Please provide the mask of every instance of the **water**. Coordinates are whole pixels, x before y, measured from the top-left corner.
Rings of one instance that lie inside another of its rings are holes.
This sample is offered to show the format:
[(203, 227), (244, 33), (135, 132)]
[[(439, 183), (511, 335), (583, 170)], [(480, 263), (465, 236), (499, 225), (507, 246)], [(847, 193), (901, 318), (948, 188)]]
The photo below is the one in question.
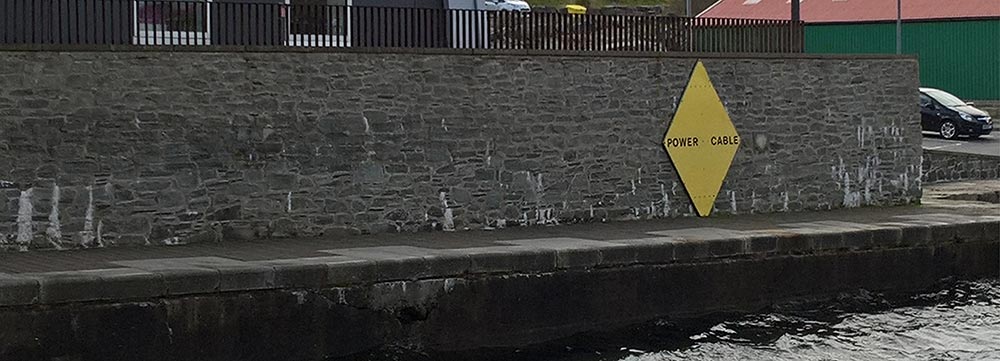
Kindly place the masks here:
[(915, 295), (890, 297), (861, 290), (822, 302), (784, 304), (758, 314), (738, 315), (718, 315), (692, 320), (660, 320), (616, 330), (586, 334), (519, 350), (482, 350), (472, 353), (441, 355), (411, 351), (383, 350), (361, 359), (420, 360), (519, 360), (604, 361), (795, 360), (807, 361), (894, 360), (1000, 360), (1000, 280), (952, 283), (931, 292)]
[(690, 336), (691, 344), (680, 348), (638, 353), (624, 357), (622, 361), (711, 360), (983, 360), (1000, 360), (1000, 282), (960, 283), (950, 288), (901, 300), (887, 300), (877, 295), (863, 294), (852, 295), (821, 309), (810, 311), (797, 307), (788, 310), (750, 315), (720, 322), (702, 332)]

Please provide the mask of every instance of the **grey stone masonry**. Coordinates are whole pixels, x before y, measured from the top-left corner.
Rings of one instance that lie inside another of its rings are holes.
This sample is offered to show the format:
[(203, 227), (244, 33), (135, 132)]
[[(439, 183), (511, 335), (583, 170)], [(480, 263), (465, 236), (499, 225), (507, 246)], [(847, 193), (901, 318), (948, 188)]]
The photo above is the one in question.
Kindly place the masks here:
[(1000, 157), (987, 155), (953, 152), (938, 150), (929, 150), (925, 149), (923, 153), (923, 182), (928, 183), (934, 183), (970, 180), (983, 180), (1000, 179)]
[[(590, 221), (695, 216), (684, 188), (661, 144), (696, 58), (660, 56), (449, 54), (109, 51), (104, 52), (0, 51), (0, 200), (0, 247), (7, 249), (91, 247), (121, 244), (160, 244), (424, 230), (457, 230)], [(921, 159), (916, 60), (908, 58), (769, 57), (750, 58), (706, 57), (703, 62), (743, 141), (716, 202), (716, 215), (777, 212), (915, 203), (921, 196)]]

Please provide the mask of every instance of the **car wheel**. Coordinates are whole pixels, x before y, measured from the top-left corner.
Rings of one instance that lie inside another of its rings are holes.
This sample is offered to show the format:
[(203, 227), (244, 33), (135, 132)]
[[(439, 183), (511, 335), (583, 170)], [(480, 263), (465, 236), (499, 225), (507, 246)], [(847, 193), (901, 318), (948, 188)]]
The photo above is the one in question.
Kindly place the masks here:
[(942, 138), (950, 140), (956, 138), (958, 134), (958, 130), (956, 124), (951, 121), (944, 121), (941, 125), (939, 129), (939, 133)]

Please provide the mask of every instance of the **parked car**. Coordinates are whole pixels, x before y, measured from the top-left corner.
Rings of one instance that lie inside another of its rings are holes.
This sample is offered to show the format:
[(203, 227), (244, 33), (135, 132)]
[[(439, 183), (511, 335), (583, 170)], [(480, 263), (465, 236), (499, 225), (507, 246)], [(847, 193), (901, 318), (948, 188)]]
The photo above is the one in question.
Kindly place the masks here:
[(954, 139), (961, 135), (966, 135), (973, 138), (989, 134), (993, 128), (993, 123), (989, 114), (972, 106), (973, 104), (964, 102), (953, 95), (939, 89), (919, 87), (920, 97), (921, 124), (923, 130), (936, 132), (944, 139)]
[(519, 11), (526, 12), (531, 11), (530, 5), (526, 1), (520, 0), (485, 0), (485, 9), (488, 10)]

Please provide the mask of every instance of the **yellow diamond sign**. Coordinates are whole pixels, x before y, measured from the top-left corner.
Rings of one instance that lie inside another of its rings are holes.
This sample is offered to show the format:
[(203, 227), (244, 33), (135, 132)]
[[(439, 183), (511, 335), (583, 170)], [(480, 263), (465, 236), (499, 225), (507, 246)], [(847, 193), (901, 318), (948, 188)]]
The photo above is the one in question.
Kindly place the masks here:
[(705, 217), (710, 215), (718, 193), (740, 143), (740, 138), (701, 61), (697, 61), (663, 143), (699, 215)]

